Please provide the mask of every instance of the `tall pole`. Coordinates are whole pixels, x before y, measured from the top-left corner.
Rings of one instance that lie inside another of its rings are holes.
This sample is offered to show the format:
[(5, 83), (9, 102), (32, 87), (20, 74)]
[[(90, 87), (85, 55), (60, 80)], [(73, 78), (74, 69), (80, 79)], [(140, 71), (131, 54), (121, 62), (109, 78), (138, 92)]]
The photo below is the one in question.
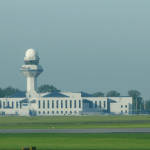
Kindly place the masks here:
[(137, 112), (137, 96), (136, 98), (136, 114)]
[(141, 113), (141, 102), (140, 104), (140, 115)]
[(144, 111), (145, 109), (145, 97), (144, 99)]

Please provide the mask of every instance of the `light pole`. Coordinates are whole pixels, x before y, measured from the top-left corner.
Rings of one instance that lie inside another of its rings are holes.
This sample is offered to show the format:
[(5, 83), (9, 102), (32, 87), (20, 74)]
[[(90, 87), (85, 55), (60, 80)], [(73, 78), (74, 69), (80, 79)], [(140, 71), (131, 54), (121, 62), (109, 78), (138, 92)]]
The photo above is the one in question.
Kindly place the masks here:
[(136, 98), (136, 114), (137, 112), (137, 96)]

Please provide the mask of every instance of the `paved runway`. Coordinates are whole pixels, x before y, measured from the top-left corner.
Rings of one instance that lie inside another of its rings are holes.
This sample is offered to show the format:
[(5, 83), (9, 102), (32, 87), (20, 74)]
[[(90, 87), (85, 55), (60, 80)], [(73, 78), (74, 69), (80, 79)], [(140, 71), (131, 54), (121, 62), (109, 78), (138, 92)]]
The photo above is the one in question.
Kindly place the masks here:
[(108, 129), (0, 129), (0, 133), (150, 133), (150, 128), (110, 128)]

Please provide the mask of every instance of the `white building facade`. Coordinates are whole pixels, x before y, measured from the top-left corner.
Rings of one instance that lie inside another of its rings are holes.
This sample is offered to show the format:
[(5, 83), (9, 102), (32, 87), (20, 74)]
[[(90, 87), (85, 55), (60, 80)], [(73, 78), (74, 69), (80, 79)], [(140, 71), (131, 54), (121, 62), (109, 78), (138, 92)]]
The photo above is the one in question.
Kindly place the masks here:
[(41, 93), (37, 93), (37, 77), (43, 72), (43, 68), (39, 64), (39, 58), (37, 53), (34, 49), (29, 49), (28, 51), (27, 49), (24, 59), (25, 63), (26, 64), (21, 67), (21, 71), (27, 78), (27, 92), (26, 94), (22, 92), (13, 95), (7, 98), (0, 98), (0, 115), (20, 115), (27, 116), (31, 115), (34, 116), (57, 115), (90, 115), (111, 114), (125, 114), (127, 115), (132, 114), (132, 97), (96, 97), (92, 95), (82, 92), (78, 93), (66, 92), (57, 92)]

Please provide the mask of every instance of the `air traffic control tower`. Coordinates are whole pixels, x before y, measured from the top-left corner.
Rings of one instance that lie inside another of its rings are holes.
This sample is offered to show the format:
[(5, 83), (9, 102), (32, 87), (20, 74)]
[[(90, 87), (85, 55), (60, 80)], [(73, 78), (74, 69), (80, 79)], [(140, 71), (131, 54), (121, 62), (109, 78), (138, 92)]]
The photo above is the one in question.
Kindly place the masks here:
[(26, 96), (29, 98), (37, 97), (37, 78), (43, 71), (43, 69), (41, 65), (39, 65), (39, 60), (38, 53), (33, 49), (28, 49), (25, 54), (24, 61), (25, 61), (25, 65), (22, 65), (21, 70), (21, 71), (27, 78), (27, 92)]

